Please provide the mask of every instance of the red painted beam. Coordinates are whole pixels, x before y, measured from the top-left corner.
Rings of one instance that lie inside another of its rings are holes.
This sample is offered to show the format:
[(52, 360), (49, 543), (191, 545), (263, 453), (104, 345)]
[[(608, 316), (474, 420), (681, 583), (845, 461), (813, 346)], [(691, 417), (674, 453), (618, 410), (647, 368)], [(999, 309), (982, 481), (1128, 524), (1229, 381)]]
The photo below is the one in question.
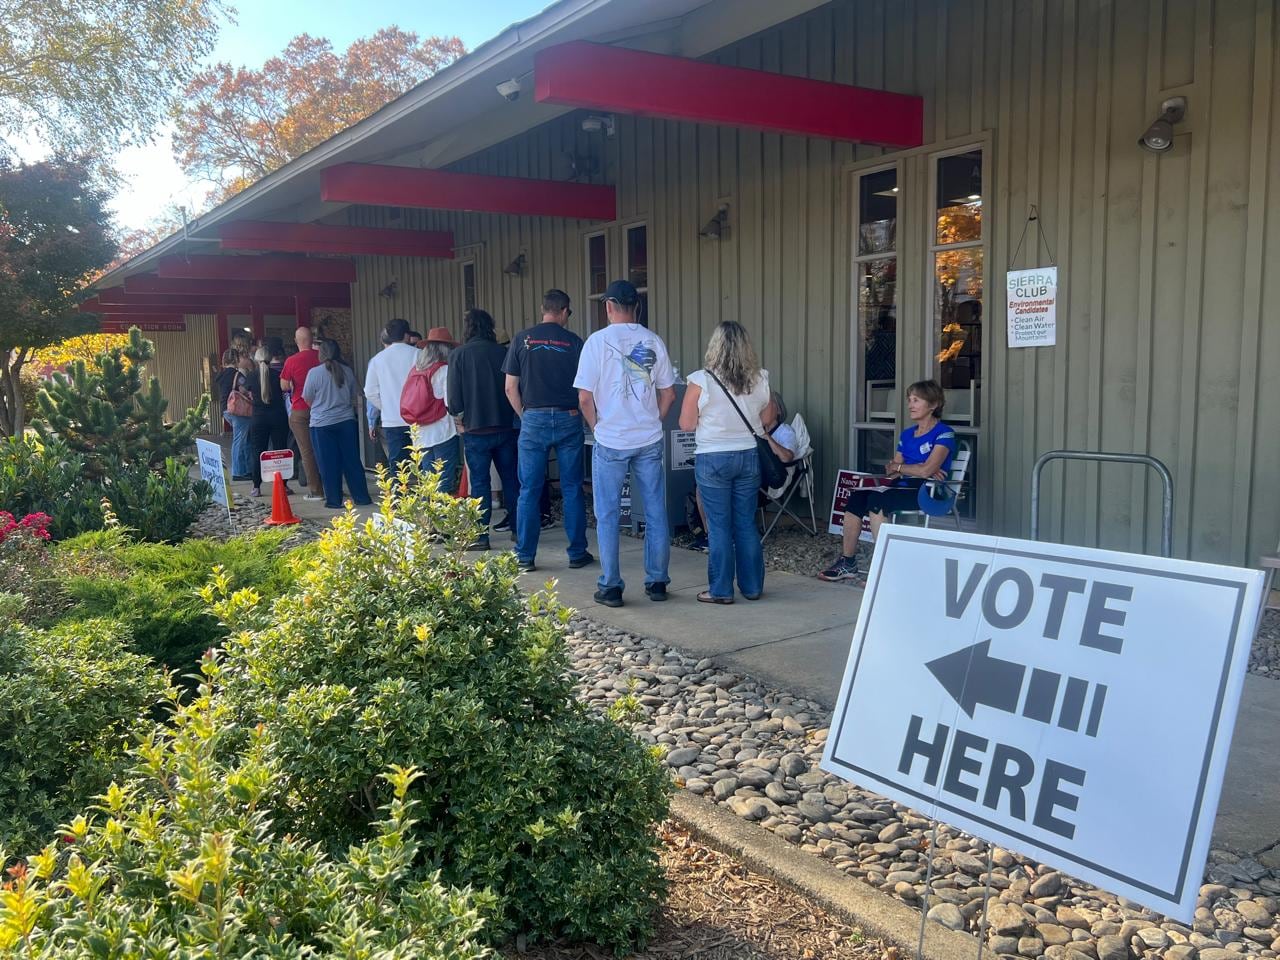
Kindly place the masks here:
[[(229, 294), (218, 297), (205, 297), (193, 295), (165, 294), (154, 295), (113, 293), (110, 297), (101, 295), (82, 302), (82, 310), (99, 313), (158, 312), (247, 314), (252, 306), (259, 305), (271, 313), (294, 313), (296, 298), (276, 296), (270, 297), (248, 297)], [(320, 296), (306, 298), (317, 307), (350, 307), (350, 296)]]
[(172, 332), (183, 332), (187, 329), (184, 318), (178, 315), (168, 316), (114, 316), (101, 321), (100, 328), (102, 333), (127, 333), (130, 327), (136, 326), (145, 332), (167, 331)]
[(219, 229), (220, 248), (310, 253), (351, 254), (423, 257), (453, 259), (453, 234), (449, 231), (426, 231), (357, 227), (308, 223), (282, 223), (267, 221), (240, 221), (225, 225)]
[(923, 101), (920, 97), (704, 62), (576, 40), (547, 48), (535, 54), (534, 85), (536, 102), (665, 119), (685, 120), (901, 148), (917, 147), (923, 144)]
[[(269, 299), (230, 300), (213, 303), (139, 304), (102, 304), (95, 301), (87, 301), (81, 304), (81, 311), (103, 315), (203, 315), (221, 313), (236, 315), (248, 315), (255, 309), (261, 309), (264, 313), (272, 315), (294, 315), (297, 309), (297, 301), (290, 299), (279, 300)], [(319, 306), (349, 308), (349, 301), (303, 301)]]
[(124, 290), (125, 294), (146, 293), (189, 294), (197, 296), (232, 297), (294, 297), (300, 295), (327, 296), (349, 296), (351, 288), (345, 283), (302, 283), (262, 280), (167, 279), (149, 275), (136, 275), (125, 279)]
[(321, 171), (321, 199), (327, 201), (521, 215), (546, 216), (596, 220), (616, 219), (616, 195), (613, 186), (450, 172), (374, 164), (349, 163), (334, 166)]
[(156, 270), (158, 277), (172, 279), (263, 280), (302, 282), (355, 282), (355, 264), (349, 260), (329, 258), (194, 255), (187, 257), (168, 257), (160, 260)]

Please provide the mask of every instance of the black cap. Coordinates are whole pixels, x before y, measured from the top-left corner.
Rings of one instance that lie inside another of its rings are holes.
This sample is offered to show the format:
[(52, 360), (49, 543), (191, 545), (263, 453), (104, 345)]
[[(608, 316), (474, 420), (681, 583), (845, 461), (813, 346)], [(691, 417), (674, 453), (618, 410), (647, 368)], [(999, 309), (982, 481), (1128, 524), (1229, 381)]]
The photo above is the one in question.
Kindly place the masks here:
[(605, 291), (603, 299), (608, 300), (613, 300), (622, 305), (628, 307), (637, 305), (639, 301), (639, 296), (635, 286), (627, 280), (615, 280), (610, 283)]

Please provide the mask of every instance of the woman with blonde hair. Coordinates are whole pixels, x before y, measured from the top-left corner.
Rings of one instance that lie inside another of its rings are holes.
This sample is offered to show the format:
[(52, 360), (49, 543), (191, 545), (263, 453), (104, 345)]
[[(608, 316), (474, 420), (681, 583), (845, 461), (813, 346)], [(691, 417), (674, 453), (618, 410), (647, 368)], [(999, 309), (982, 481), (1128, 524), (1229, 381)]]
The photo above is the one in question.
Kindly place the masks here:
[(763, 550), (755, 518), (761, 473), (756, 437), (763, 434), (762, 416), (772, 400), (767, 371), (760, 367), (757, 354), (742, 324), (726, 320), (717, 325), (709, 341), (703, 368), (689, 375), (680, 417), (681, 430), (695, 430), (695, 476), (707, 523), (709, 546), (708, 569), (709, 589), (698, 594), (700, 603), (733, 604), (735, 574), (738, 589), (747, 600), (758, 600), (763, 592), (764, 572)]
[(246, 376), (246, 383), (252, 402), (250, 433), (252, 484), (251, 496), (261, 496), (261, 454), (267, 450), (278, 450), (287, 448), (290, 435), (286, 408), (280, 382), (280, 371), (284, 358), (282, 345), (277, 351), (264, 345), (259, 347), (253, 355), (256, 371)]

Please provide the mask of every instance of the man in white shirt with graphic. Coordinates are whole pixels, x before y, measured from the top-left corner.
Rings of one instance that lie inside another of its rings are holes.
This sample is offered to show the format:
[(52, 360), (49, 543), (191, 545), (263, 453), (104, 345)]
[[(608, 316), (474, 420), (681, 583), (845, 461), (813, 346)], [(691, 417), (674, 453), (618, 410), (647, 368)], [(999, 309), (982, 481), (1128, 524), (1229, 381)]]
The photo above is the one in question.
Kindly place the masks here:
[[(411, 449), (409, 426), (400, 415), (401, 393), (418, 356), (418, 349), (410, 344), (410, 327), (406, 320), (398, 318), (387, 322), (385, 333), (388, 346), (371, 358), (367, 371), (365, 393), (368, 403), (380, 411), (383, 435), (386, 443), (390, 470), (394, 471), (402, 461), (407, 460)], [(375, 438), (374, 426), (370, 424), (370, 437)]]
[(604, 295), (609, 326), (592, 334), (583, 346), (574, 386), (578, 389), (581, 413), (595, 435), (592, 456), (592, 490), (602, 571), (594, 600), (609, 607), (621, 607), (624, 587), (619, 564), (619, 526), (622, 488), (629, 472), (645, 506), (645, 593), (652, 601), (666, 601), (671, 536), (666, 507), (662, 420), (675, 400), (674, 373), (666, 346), (658, 335), (635, 321), (639, 298), (636, 288), (625, 280), (612, 281)]

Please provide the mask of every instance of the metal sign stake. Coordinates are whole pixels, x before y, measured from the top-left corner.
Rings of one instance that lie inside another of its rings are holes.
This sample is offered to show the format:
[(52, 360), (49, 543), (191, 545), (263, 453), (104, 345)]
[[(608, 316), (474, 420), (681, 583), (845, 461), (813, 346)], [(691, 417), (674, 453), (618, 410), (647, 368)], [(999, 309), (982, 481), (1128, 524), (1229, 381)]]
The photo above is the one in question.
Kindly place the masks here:
[(977, 960), (982, 960), (986, 936), (987, 915), (991, 889), (991, 882), (993, 866), (993, 859), (994, 845), (988, 843), (988, 854), (986, 868), (984, 891), (981, 913), (977, 930), (978, 939)]
[(922, 952), (925, 935), (934, 858), (938, 832), (938, 821), (934, 819), (928, 848), (926, 852), (927, 861), (924, 894), (922, 900), (920, 925), (916, 956), (916, 960), (923, 960)]

